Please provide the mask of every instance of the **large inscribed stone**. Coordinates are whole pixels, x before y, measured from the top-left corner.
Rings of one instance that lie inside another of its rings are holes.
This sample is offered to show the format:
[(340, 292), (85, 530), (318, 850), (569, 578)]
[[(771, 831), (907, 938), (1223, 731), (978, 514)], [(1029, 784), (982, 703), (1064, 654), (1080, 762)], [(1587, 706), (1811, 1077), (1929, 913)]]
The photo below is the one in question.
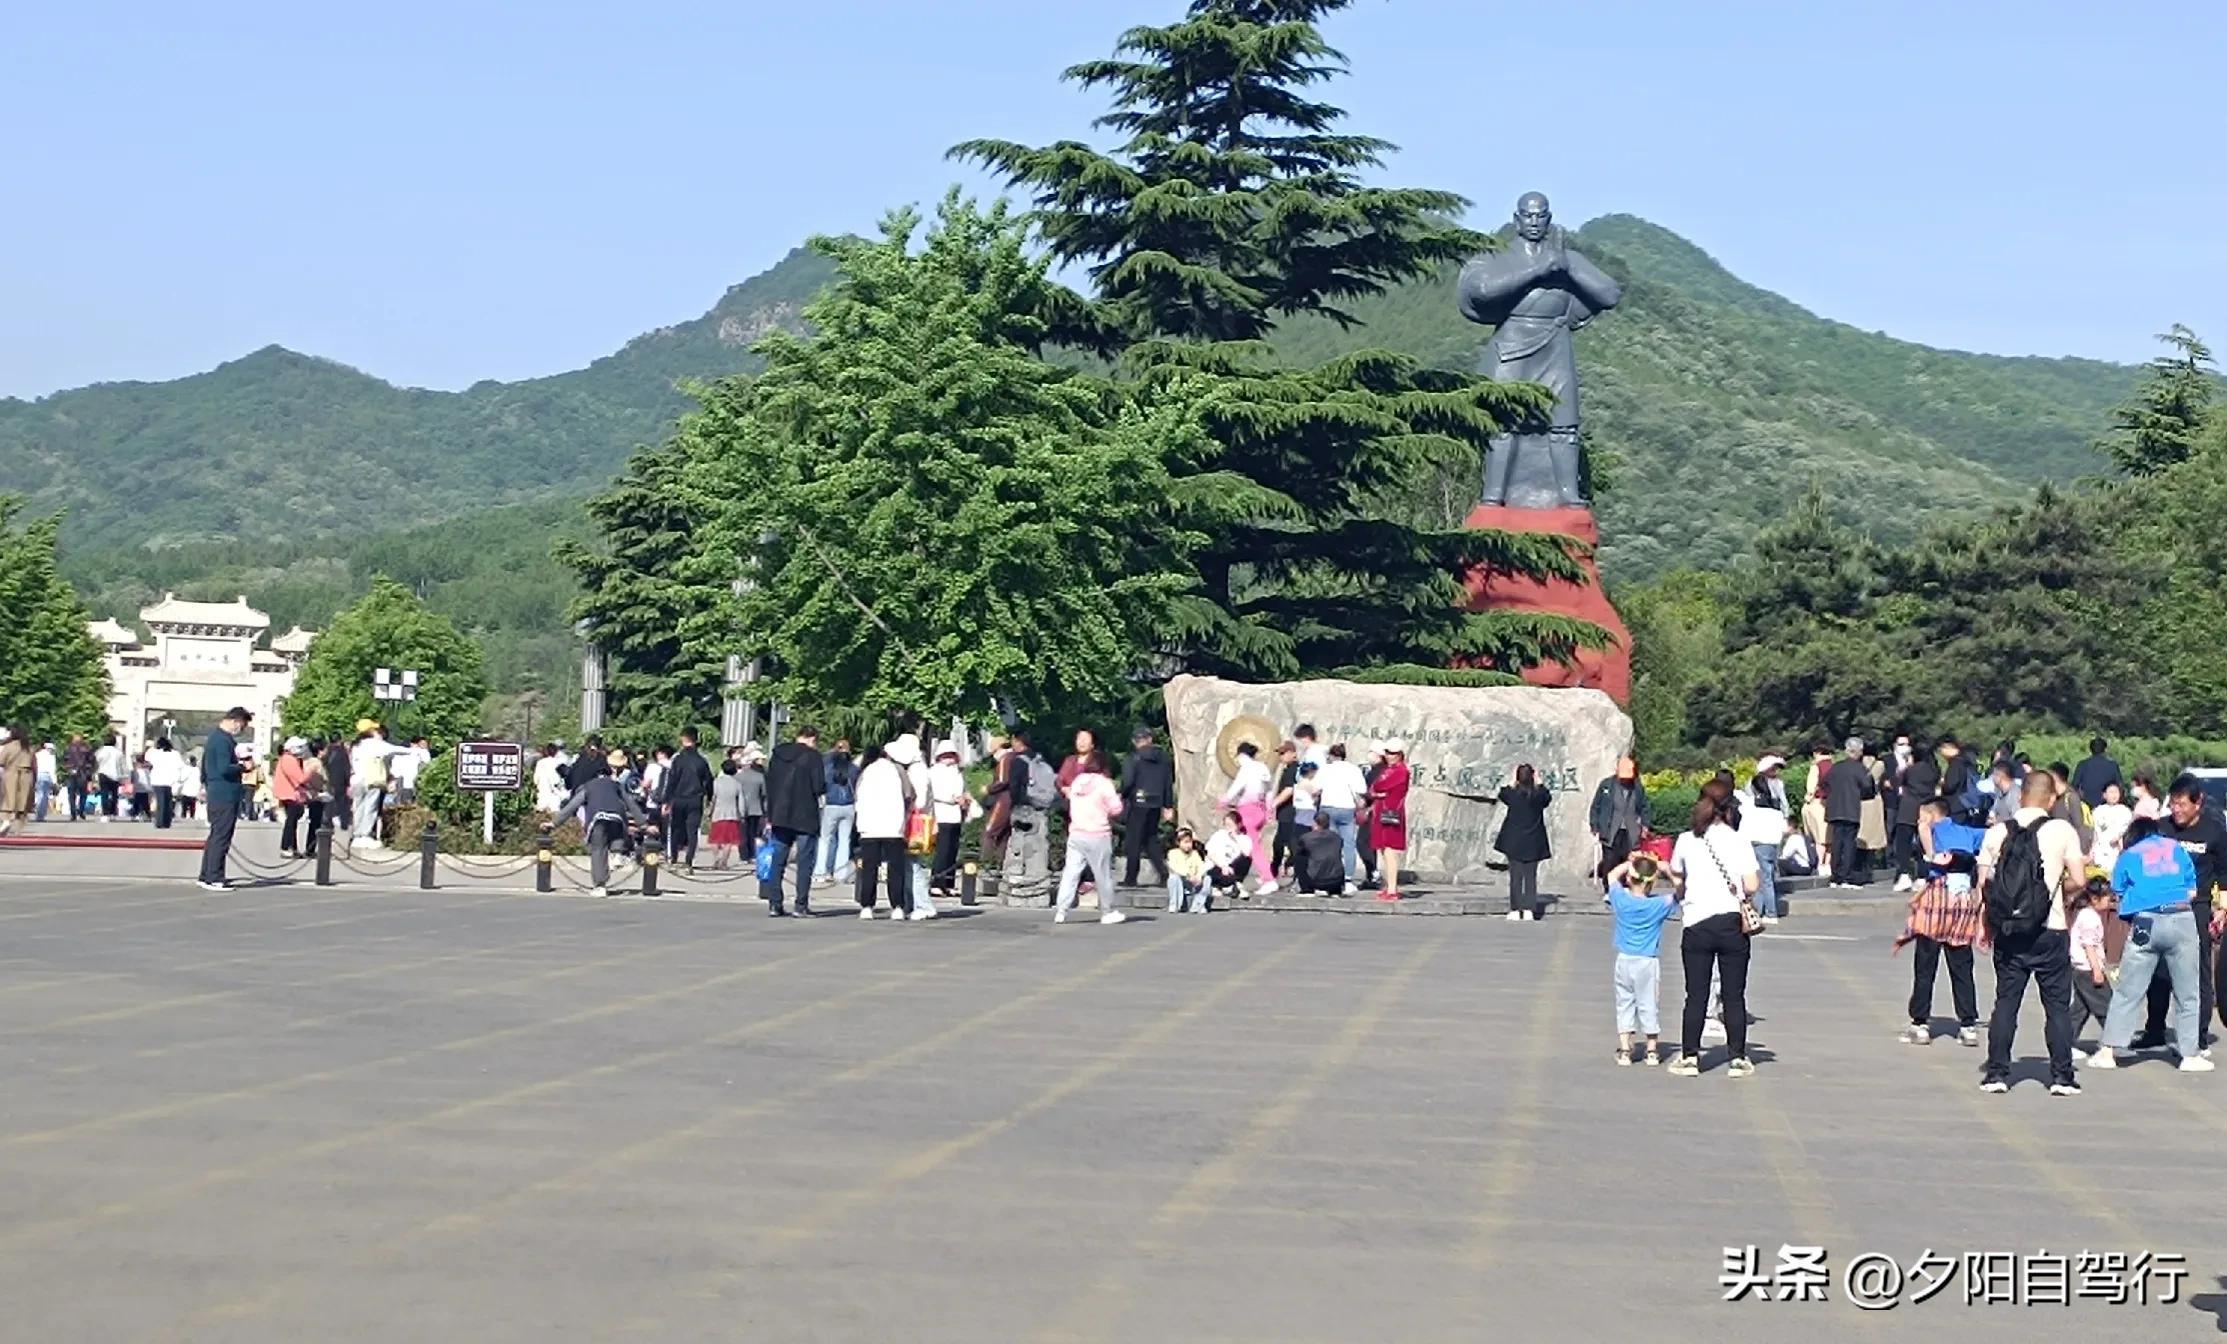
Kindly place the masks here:
[(1610, 697), (1596, 690), (1523, 687), (1449, 688), (1365, 684), (1325, 680), (1258, 685), (1181, 675), (1165, 687), (1182, 820), (1204, 834), (1215, 824), (1216, 803), (1232, 780), (1223, 758), (1235, 745), (1224, 731), (1237, 722), (1235, 737), (1269, 736), (1264, 757), (1300, 723), (1313, 724), (1323, 744), (1344, 742), (1352, 759), (1365, 764), (1370, 744), (1394, 738), (1406, 741), (1412, 773), (1407, 870), (1425, 882), (1498, 885), (1504, 861), (1493, 847), (1502, 816), (1495, 797), (1521, 763), (1531, 763), (1556, 797), (1547, 817), (1554, 857), (1540, 871), (1542, 892), (1583, 896), (1596, 858), (1586, 816), (1593, 792), (1632, 743), (1631, 722)]

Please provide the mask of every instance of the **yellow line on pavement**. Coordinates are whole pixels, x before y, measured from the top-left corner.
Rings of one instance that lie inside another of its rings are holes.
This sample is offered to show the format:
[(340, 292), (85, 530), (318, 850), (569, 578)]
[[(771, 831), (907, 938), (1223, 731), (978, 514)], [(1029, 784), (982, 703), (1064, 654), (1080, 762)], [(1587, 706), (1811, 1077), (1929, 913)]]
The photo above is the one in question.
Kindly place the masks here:
[[(1256, 1110), (1241, 1133), (1162, 1203), (1133, 1241), (1136, 1251), (1154, 1257), (1179, 1249), (1174, 1230), (1189, 1220), (1210, 1217), (1222, 1207), (1248, 1167), (1266, 1153), (1278, 1137), (1303, 1119), (1308, 1106), (1334, 1076), (1351, 1064), (1425, 966), (1441, 949), (1450, 935), (1442, 931), (1395, 966), (1318, 1049), (1305, 1070)], [(1111, 1338), (1131, 1291), (1113, 1268), (1105, 1266), (1063, 1314), (1060, 1322), (1036, 1333), (1039, 1339), (1060, 1341)]]
[[(685, 984), (628, 996), (557, 1017), (519, 1024), (363, 1061), (213, 1093), (207, 1093), (78, 1122), (58, 1129), (0, 1137), (0, 1147), (49, 1142), (83, 1133), (177, 1115), (210, 1106), (264, 1098), (440, 1053), (469, 1049), (524, 1035), (597, 1019), (745, 981), (791, 965), (846, 950), (851, 944), (831, 941), (822, 946)], [(140, 1201), (123, 1201), (72, 1219), (57, 1220), (46, 1227), (65, 1227), (87, 1218), (95, 1222), (129, 1209)], [(206, 1183), (206, 1179), (167, 1188), (184, 1194)], [(13, 1244), (16, 1236), (0, 1233), (0, 1246)], [(16, 1229), (18, 1234), (37, 1233), (40, 1226)], [(245, 1174), (249, 1168), (230, 1169)]]
[(1560, 928), (1553, 953), (1537, 983), (1532, 1010), (1523, 1029), (1505, 1118), (1495, 1127), (1502, 1136), (1484, 1170), (1482, 1203), (1463, 1256), (1476, 1270), (1490, 1267), (1500, 1255), (1498, 1246), (1513, 1221), (1514, 1205), (1532, 1160), (1532, 1147), (1544, 1126), (1540, 1110), (1546, 1067), (1557, 1039), (1558, 990), (1567, 985), (1576, 942), (1576, 922), (1567, 919), (1554, 921)]
[[(466, 1234), (480, 1230), (508, 1210), (531, 1199), (588, 1187), (592, 1175), (607, 1172), (711, 1133), (731, 1123), (791, 1105), (845, 1082), (866, 1078), (971, 1031), (1043, 992), (1006, 1002), (861, 1064), (795, 1089), (728, 1108), (695, 1123), (596, 1156), (551, 1177), (512, 1189), (475, 1205), (414, 1226), (366, 1250), (362, 1258), (385, 1261), (422, 1238)], [(977, 947), (939, 961), (877, 977), (850, 990), (751, 1023), (722, 1045), (766, 1035), (961, 965), (1022, 944), (1017, 940)], [(286, 1296), (308, 1286), (299, 1274), (255, 1294), (218, 1304), (196, 1314), (181, 1326), (184, 1338), (195, 1338), (195, 1328), (208, 1323), (243, 1319), (269, 1311)], [(1102, 962), (1081, 979), (1104, 973), (1150, 949), (1138, 948)]]

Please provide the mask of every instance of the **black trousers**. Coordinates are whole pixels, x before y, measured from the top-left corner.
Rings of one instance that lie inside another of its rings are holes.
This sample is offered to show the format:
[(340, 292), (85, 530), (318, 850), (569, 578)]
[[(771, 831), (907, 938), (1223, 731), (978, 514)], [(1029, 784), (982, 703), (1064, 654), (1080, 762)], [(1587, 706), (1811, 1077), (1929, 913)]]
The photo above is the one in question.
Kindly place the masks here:
[(167, 829), (171, 827), (174, 815), (174, 792), (170, 786), (156, 786), (151, 789), (153, 800), (154, 824), (157, 829)]
[(1227, 873), (1212, 868), (1208, 869), (1208, 880), (1215, 892), (1228, 893), (1235, 892), (1244, 878), (1249, 875), (1251, 868), (1251, 859), (1249, 855), (1241, 855), (1233, 863)]
[[(2218, 950), (2211, 932), (2212, 904), (2203, 900), (2192, 900), (2191, 907), (2197, 923), (2202, 949), (2199, 960), (2199, 1037), (2202, 1045), (2209, 1046), (2215, 1037), (2212, 1026), (2215, 1009), (2222, 1000), (2219, 970), (2214, 961)], [(2170, 1038), (2167, 1030), (2171, 1001), (2171, 977), (2161, 958), (2157, 975), (2153, 976), (2147, 997), (2147, 1013), (2143, 1036), (2162, 1042)]]
[(909, 889), (912, 864), (905, 840), (901, 838), (864, 838), (857, 841), (855, 853), (857, 873), (856, 899), (863, 909), (870, 911), (875, 907), (881, 877), (886, 873), (891, 911), (909, 914), (912, 908)]
[(1537, 878), (1539, 861), (1510, 860), (1509, 906), (1510, 912), (1521, 911), (1526, 912), (1535, 911), (1538, 905), (1538, 883)]
[[(304, 814), (305, 806), (302, 802), (285, 802), (280, 804), (284, 820), (282, 830), (281, 852), (290, 854), (299, 852), (299, 824)], [(314, 824), (311, 833), (314, 837)]]
[(1890, 866), (1898, 877), (1907, 877), (1918, 880), (1921, 857), (1918, 853), (1916, 824), (1898, 824), (1891, 829), (1888, 852)]
[(226, 881), (226, 865), (233, 841), (240, 804), (211, 801), (207, 808), (208, 834), (204, 845), (200, 877), (201, 882), (221, 884)]
[[(703, 809), (702, 800), (697, 799), (670, 803), (670, 829), (669, 852), (674, 861), (693, 867), (695, 863)], [(745, 852), (754, 852), (758, 838), (754, 833), (745, 832), (744, 843)]]
[(1848, 883), (1856, 880), (1859, 849), (1857, 842), (1861, 823), (1854, 821), (1830, 821), (1828, 825), (1828, 842), (1831, 867), (1831, 880), (1835, 883)]
[(957, 871), (963, 826), (959, 823), (937, 823), (935, 830), (934, 846), (931, 863), (930, 888), (932, 893), (950, 894), (957, 890)]
[(317, 836), (324, 827), (328, 804), (319, 798), (306, 802), (307, 840), (310, 846), (314, 848)]
[[(1162, 834), (1161, 807), (1131, 801), (1122, 815), (1122, 853), (1124, 861), (1124, 885), (1137, 886), (1141, 860), (1148, 857), (1156, 873), (1156, 884), (1165, 888), (1168, 875), (1165, 840)], [(1283, 831), (1279, 827), (1277, 844), (1281, 846)]]
[(103, 815), (113, 818), (118, 815), (119, 789), (119, 781), (104, 775), (98, 778), (100, 809)]
[(1271, 866), (1273, 875), (1280, 877), (1289, 868), (1295, 868), (1298, 857), (1297, 840), (1300, 834), (1294, 810), (1284, 809), (1274, 815), (1275, 833), (1271, 848)]
[(2108, 980), (2100, 984), (2096, 983), (2089, 972), (2075, 968), (2072, 973), (2073, 1001), (2071, 1007), (2070, 1035), (2075, 1041), (2091, 1019), (2099, 1028), (2105, 1023), (2114, 988)]
[(1954, 1005), (1960, 1027), (1976, 1026), (1978, 1018), (1974, 972), (1975, 959), (1973, 947), (1945, 945), (1931, 938), (1920, 936), (1915, 941), (1912, 993), (1908, 1007), (1910, 1021), (1917, 1025), (1929, 1025), (1938, 965), (1945, 953)]
[(1634, 836), (1629, 830), (1619, 830), (1611, 835), (1601, 839), (1603, 854), (1596, 876), (1604, 882), (1609, 873), (1627, 861), (1634, 847)]
[(1740, 914), (1736, 911), (1707, 918), (1686, 926), (1681, 936), (1681, 954), (1685, 983), (1681, 1052), (1698, 1057), (1709, 1004), (1712, 968), (1721, 982), (1722, 1018), (1727, 1034), (1729, 1058), (1746, 1057), (1748, 1016), (1745, 993), (1752, 950), (1751, 938), (1742, 931)]
[(2029, 978), (2036, 984), (2045, 1013), (2045, 1035), (2052, 1083), (2074, 1083), (2071, 1055), (2071, 967), (2069, 959), (2069, 936), (2066, 930), (2044, 930), (2017, 940), (1996, 939), (1993, 950), (1996, 979), (1996, 998), (1989, 1030), (1985, 1079), (2007, 1081), (2019, 1015)]

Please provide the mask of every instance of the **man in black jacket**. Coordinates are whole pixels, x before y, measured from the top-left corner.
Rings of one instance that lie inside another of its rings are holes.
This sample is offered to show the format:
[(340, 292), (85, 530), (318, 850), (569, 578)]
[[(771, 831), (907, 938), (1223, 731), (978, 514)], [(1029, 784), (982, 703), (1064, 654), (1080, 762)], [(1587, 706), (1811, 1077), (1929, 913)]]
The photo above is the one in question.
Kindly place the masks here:
[(2072, 770), (2070, 783), (2090, 808), (2102, 805), (2105, 787), (2118, 782), (2124, 792), (2126, 785), (2119, 765), (2108, 753), (2108, 741), (2100, 736), (2090, 740), (2090, 754)]
[(1877, 796), (1877, 786), (1863, 760), (1863, 740), (1851, 737), (1844, 744), (1844, 758), (1833, 763), (1825, 778), (1825, 800), (1833, 886), (1841, 889), (1866, 885), (1857, 881), (1858, 839), (1864, 801)]
[(607, 759), (608, 751), (598, 735), (590, 735), (566, 771), (564, 779), (568, 793), (576, 791), (590, 780), (611, 774)]
[(712, 770), (698, 748), (699, 736), (695, 729), (689, 727), (681, 733), (682, 748), (666, 771), (662, 785), (660, 803), (666, 817), (673, 859), (685, 870), (693, 870), (703, 810), (712, 788)]
[(1125, 871), (1122, 886), (1137, 887), (1141, 860), (1148, 852), (1160, 887), (1165, 888), (1168, 878), (1162, 824), (1173, 816), (1175, 782), (1173, 764), (1155, 742), (1151, 729), (1139, 725), (1132, 736), (1134, 749), (1124, 765), (1118, 788), (1124, 805), (1122, 816)]
[(768, 903), (771, 917), (784, 915), (782, 872), (794, 851), (796, 876), (795, 915), (810, 918), (810, 883), (816, 862), (822, 800), (826, 786), (825, 760), (817, 748), (817, 730), (807, 725), (798, 729), (792, 741), (774, 749), (765, 778), (767, 824), (777, 849), (772, 880), (761, 882), (761, 895)]
[(1890, 862), (1897, 872), (1895, 891), (1908, 892), (1916, 885), (1923, 856), (1918, 852), (1917, 829), (1920, 808), (1941, 795), (1942, 772), (1927, 742), (1913, 742), (1911, 759), (1902, 769), (1897, 782), (1897, 798), (1889, 847)]

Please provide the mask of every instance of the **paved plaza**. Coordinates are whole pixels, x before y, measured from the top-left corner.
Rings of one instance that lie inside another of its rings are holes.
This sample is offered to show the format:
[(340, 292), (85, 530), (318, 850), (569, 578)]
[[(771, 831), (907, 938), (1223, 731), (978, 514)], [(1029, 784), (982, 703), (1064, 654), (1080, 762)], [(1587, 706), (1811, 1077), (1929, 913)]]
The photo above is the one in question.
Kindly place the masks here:
[[(2010, 1096), (1977, 1092), (1978, 1050), (1896, 1044), (1909, 962), (1888, 958), (1883, 917), (1789, 920), (1755, 958), (1757, 1078), (1682, 1080), (1610, 1064), (1608, 923), (1250, 914), (1055, 927), (1035, 912), (982, 909), (919, 925), (767, 920), (751, 905), (280, 885), (210, 896), (178, 883), (0, 877), (0, 1281), (11, 1339), (42, 1341), (1191, 1341), (1757, 1340), (1867, 1338), (2134, 1341), (2217, 1338), (2227, 1306), (2217, 1153), (2227, 1084), (2147, 1060), (2061, 1101), (2043, 1092), (2039, 1011), (2029, 1007)], [(1844, 1301), (1843, 1265), (1873, 1251), (1907, 1266), (1925, 1253), (2184, 1254), (2189, 1272), (2175, 1305), (1965, 1306), (1959, 1269), (1938, 1297), (1872, 1314)], [(1769, 1275), (1786, 1245), (1824, 1248), (1830, 1302), (1722, 1302), (1726, 1248), (1754, 1244)], [(1665, 965), (1665, 1015), (1674, 1018), (1680, 977)]]

